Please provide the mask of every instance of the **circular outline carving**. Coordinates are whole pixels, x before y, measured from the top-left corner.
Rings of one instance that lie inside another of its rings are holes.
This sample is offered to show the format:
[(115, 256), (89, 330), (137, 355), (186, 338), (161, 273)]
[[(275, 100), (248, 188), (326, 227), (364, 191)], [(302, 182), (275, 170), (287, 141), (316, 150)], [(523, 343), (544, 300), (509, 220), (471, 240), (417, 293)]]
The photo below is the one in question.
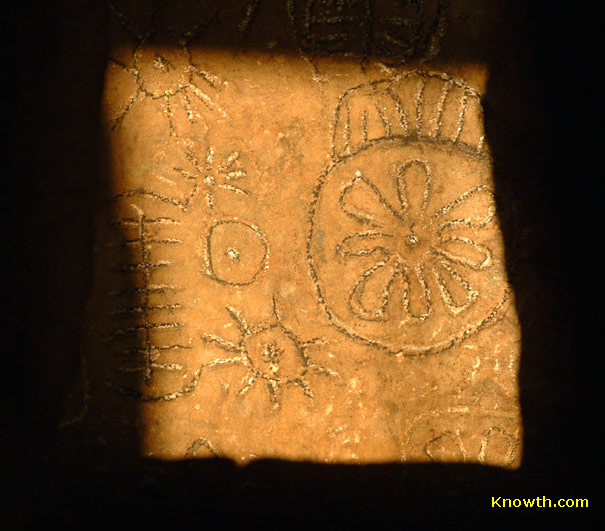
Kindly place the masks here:
[[(235, 286), (245, 286), (254, 283), (260, 273), (268, 268), (269, 252), (269, 248), (267, 238), (255, 224), (242, 221), (236, 217), (231, 218), (223, 218), (218, 220), (214, 220), (209, 227), (207, 235), (204, 237), (203, 256), (204, 263), (206, 267), (206, 273), (214, 280), (224, 285)], [(254, 232), (259, 238), (264, 250), (264, 254), (260, 266), (249, 281), (243, 282), (235, 282), (219, 278), (216, 274), (212, 266), (210, 251), (210, 238), (215, 227), (225, 224), (238, 224), (246, 226)]]
[[(320, 285), (315, 264), (311, 251), (312, 240), (314, 236), (314, 221), (318, 201), (323, 187), (334, 168), (361, 151), (376, 145), (392, 144), (413, 141), (426, 142), (433, 145), (453, 145), (450, 141), (443, 139), (432, 139), (426, 138), (416, 139), (398, 135), (368, 141), (364, 147), (353, 152), (336, 158), (331, 162), (321, 174), (313, 192), (313, 198), (309, 210), (309, 230), (306, 245), (307, 260), (310, 268), (310, 274), (313, 280), (319, 303), (329, 320), (331, 325), (352, 339), (360, 340), (369, 345), (379, 348), (397, 356), (412, 356), (442, 352), (457, 344), (478, 332), (501, 317), (507, 305), (512, 290), (508, 285), (504, 288), (502, 297), (492, 309), (489, 314), (477, 323), (466, 327), (451, 337), (434, 345), (405, 345), (399, 348), (393, 348), (383, 344), (379, 341), (366, 337), (355, 331), (333, 313), (328, 306)], [(463, 150), (458, 150), (461, 155), (481, 160), (490, 160), (487, 155), (475, 153), (471, 154)]]

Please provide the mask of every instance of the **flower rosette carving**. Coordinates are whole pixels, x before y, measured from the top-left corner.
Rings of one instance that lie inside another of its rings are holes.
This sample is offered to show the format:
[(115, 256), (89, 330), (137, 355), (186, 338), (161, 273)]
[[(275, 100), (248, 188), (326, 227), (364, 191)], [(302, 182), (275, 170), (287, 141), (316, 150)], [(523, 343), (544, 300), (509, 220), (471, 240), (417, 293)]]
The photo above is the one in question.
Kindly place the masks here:
[[(385, 320), (385, 311), (395, 293), (395, 283), (399, 280), (404, 310), (402, 320), (416, 319), (422, 321), (431, 317), (435, 296), (431, 294), (426, 276), (432, 273), (436, 279), (444, 305), (455, 315), (465, 310), (474, 302), (478, 295), (463, 275), (456, 271), (455, 266), (460, 265), (476, 270), (490, 268), (492, 253), (488, 247), (456, 232), (456, 228), (483, 228), (493, 220), (496, 209), (492, 203), (493, 194), (482, 184), (469, 189), (453, 201), (432, 212), (427, 212), (431, 189), (431, 167), (426, 160), (411, 159), (393, 167), (397, 192), (396, 207), (384, 198), (377, 187), (357, 170), (354, 177), (342, 190), (339, 200), (341, 211), (371, 229), (346, 235), (337, 247), (337, 254), (345, 258), (345, 264), (356, 257), (374, 257), (376, 263), (362, 273), (349, 291), (349, 303), (351, 311), (363, 320)], [(472, 200), (484, 203), (475, 218), (463, 218), (443, 220), (451, 210), (464, 207), (463, 203)], [(444, 280), (448, 275), (454, 284)]]
[[(491, 185), (491, 162), (484, 153), (435, 134), (423, 136), (420, 124), (404, 123), (416, 135), (394, 135), (395, 120), (390, 120), (387, 103), (380, 106), (380, 118), (385, 125), (385, 135), (373, 138), (366, 133), (373, 124), (368, 120), (367, 92), (348, 103), (347, 121), (343, 127), (351, 139), (356, 124), (348, 109), (358, 107), (363, 117), (359, 144), (347, 144), (320, 178), (312, 208), (308, 256), (320, 304), (333, 325), (353, 338), (384, 348), (393, 353), (410, 355), (442, 351), (480, 330), (502, 315), (508, 296), (503, 244), (496, 213), (495, 197)], [(425, 111), (417, 103), (415, 116)], [(337, 112), (336, 133), (340, 126)], [(455, 134), (457, 140), (464, 123)], [(476, 144), (482, 148), (482, 137)]]

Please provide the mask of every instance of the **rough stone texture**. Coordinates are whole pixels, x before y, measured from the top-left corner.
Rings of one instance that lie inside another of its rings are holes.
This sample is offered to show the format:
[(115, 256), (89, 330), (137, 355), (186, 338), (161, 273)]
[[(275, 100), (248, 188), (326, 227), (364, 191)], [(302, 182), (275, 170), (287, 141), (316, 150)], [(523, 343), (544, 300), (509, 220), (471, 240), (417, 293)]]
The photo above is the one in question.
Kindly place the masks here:
[[(490, 146), (483, 127), (482, 94), (489, 74), (481, 64), (438, 64), (443, 35), (456, 16), (443, 2), (287, 2), (274, 6), (260, 0), (233, 4), (192, 3), (189, 9), (116, 1), (110, 13), (111, 38), (103, 98), (106, 180), (97, 208), (94, 285), (87, 311), (82, 376), (62, 425), (77, 426), (114, 449), (137, 437), (142, 455), (173, 459), (220, 456), (242, 462), (267, 457), (335, 463), (408, 462), (470, 462), (517, 468), (521, 464), (522, 435), (517, 382), (521, 336), (507, 270), (502, 225), (515, 226), (515, 201), (500, 192), (496, 202)], [(240, 43), (235, 49), (221, 49), (220, 42), (228, 37)]]

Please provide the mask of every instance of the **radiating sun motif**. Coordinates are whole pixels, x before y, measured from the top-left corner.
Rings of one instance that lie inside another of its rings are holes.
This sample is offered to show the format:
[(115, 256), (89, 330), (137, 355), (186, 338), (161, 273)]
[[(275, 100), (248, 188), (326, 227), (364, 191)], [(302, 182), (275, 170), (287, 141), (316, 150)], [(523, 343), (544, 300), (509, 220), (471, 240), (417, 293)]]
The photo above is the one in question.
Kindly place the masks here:
[(217, 77), (207, 72), (193, 62), (188, 44), (201, 32), (203, 24), (196, 24), (188, 32), (181, 32), (174, 29), (154, 29), (144, 34), (136, 28), (130, 26), (118, 9), (113, 10), (121, 24), (131, 36), (135, 43), (129, 62), (112, 58), (109, 61), (134, 78), (138, 88), (135, 94), (131, 96), (122, 109), (113, 116), (112, 129), (116, 128), (128, 113), (136, 104), (146, 99), (156, 102), (167, 120), (172, 136), (179, 136), (179, 129), (185, 124), (200, 124), (207, 129), (203, 114), (207, 110), (225, 117), (225, 112), (218, 104), (213, 96), (220, 88), (222, 84)]
[(186, 150), (185, 154), (188, 160), (186, 164), (181, 166), (173, 166), (173, 170), (182, 177), (183, 181), (191, 185), (190, 193), (176, 205), (185, 210), (189, 207), (190, 200), (199, 193), (205, 197), (206, 204), (210, 209), (214, 209), (216, 193), (218, 189), (241, 195), (250, 195), (249, 191), (233, 183), (248, 176), (242, 162), (242, 153), (235, 151), (217, 157), (214, 146), (208, 146), (204, 162), (198, 158), (194, 150)]
[[(150, 169), (153, 184), (161, 187), (160, 195), (176, 196), (173, 203), (186, 209), (191, 198), (199, 192), (204, 195), (207, 206), (214, 209), (216, 192), (221, 189), (233, 194), (245, 195), (250, 193), (239, 184), (246, 176), (246, 155), (233, 147), (211, 145), (209, 134), (211, 123), (218, 123), (226, 119), (226, 112), (218, 102), (219, 92), (229, 84), (205, 70), (195, 62), (191, 50), (192, 44), (215, 19), (216, 11), (211, 9), (192, 17), (186, 31), (154, 15), (144, 31), (136, 26), (136, 18), (125, 16), (118, 7), (111, 5), (120, 27), (131, 37), (132, 47), (127, 49), (117, 48), (111, 51), (106, 74), (108, 78), (106, 85), (112, 103), (107, 106), (107, 117), (111, 131), (128, 137), (116, 137), (119, 142), (133, 142), (132, 149), (136, 151), (136, 144), (145, 145), (150, 142), (154, 147), (154, 155), (139, 171)], [(133, 141), (128, 135), (128, 130), (137, 132)], [(182, 188), (185, 192), (175, 194), (176, 188)], [(125, 125), (131, 119), (135, 124)]]
[(257, 381), (265, 381), (269, 394), (269, 398), (274, 407), (279, 407), (281, 390), (289, 386), (299, 387), (308, 398), (315, 398), (307, 378), (308, 374), (321, 374), (329, 376), (338, 376), (337, 372), (319, 365), (313, 361), (310, 347), (323, 341), (319, 339), (303, 341), (284, 325), (274, 299), (273, 300), (273, 310), (275, 322), (269, 324), (263, 323), (253, 327), (249, 326), (241, 313), (229, 306), (227, 310), (241, 334), (240, 340), (236, 343), (231, 342), (212, 334), (202, 334), (202, 340), (217, 346), (226, 352), (235, 354), (235, 357), (214, 359), (204, 366), (209, 368), (230, 364), (239, 364), (246, 368), (248, 372), (242, 381), (243, 385), (237, 394), (242, 397)]
[[(204, 167), (197, 159), (190, 160), (198, 171), (204, 171), (203, 183), (204, 181), (206, 202), (209, 208), (214, 208), (214, 190), (216, 187), (238, 194), (245, 195), (250, 192), (233, 184), (233, 181), (246, 177), (246, 171), (242, 168), (240, 160), (240, 152), (234, 151), (226, 156), (222, 162), (216, 163), (215, 158), (215, 150), (211, 145), (208, 149)], [(183, 175), (189, 177), (186, 171), (178, 169)]]

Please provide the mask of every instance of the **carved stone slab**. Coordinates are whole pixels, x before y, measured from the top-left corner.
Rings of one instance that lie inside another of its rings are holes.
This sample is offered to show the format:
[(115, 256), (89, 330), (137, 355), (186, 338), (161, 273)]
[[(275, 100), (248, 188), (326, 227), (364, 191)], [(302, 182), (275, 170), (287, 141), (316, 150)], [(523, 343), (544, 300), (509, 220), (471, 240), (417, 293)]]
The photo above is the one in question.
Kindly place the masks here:
[[(253, 0), (229, 4), (192, 2), (190, 8), (171, 11), (170, 3), (115, 2), (111, 12), (112, 35), (103, 105), (108, 183), (99, 201), (94, 286), (89, 305), (87, 338), (83, 347), (83, 410), (64, 424), (78, 423), (105, 444), (117, 446), (137, 436), (143, 455), (172, 459), (223, 456), (242, 462), (267, 457), (325, 462), (472, 462), (517, 468), (521, 458), (521, 428), (516, 377), (519, 359), (519, 330), (507, 274), (501, 222), (507, 211), (494, 187), (489, 142), (484, 136), (481, 92), (488, 74), (479, 66), (431, 66), (446, 28), (446, 2), (290, 1), (275, 5)], [(231, 48), (218, 46), (219, 35), (231, 35)]]

